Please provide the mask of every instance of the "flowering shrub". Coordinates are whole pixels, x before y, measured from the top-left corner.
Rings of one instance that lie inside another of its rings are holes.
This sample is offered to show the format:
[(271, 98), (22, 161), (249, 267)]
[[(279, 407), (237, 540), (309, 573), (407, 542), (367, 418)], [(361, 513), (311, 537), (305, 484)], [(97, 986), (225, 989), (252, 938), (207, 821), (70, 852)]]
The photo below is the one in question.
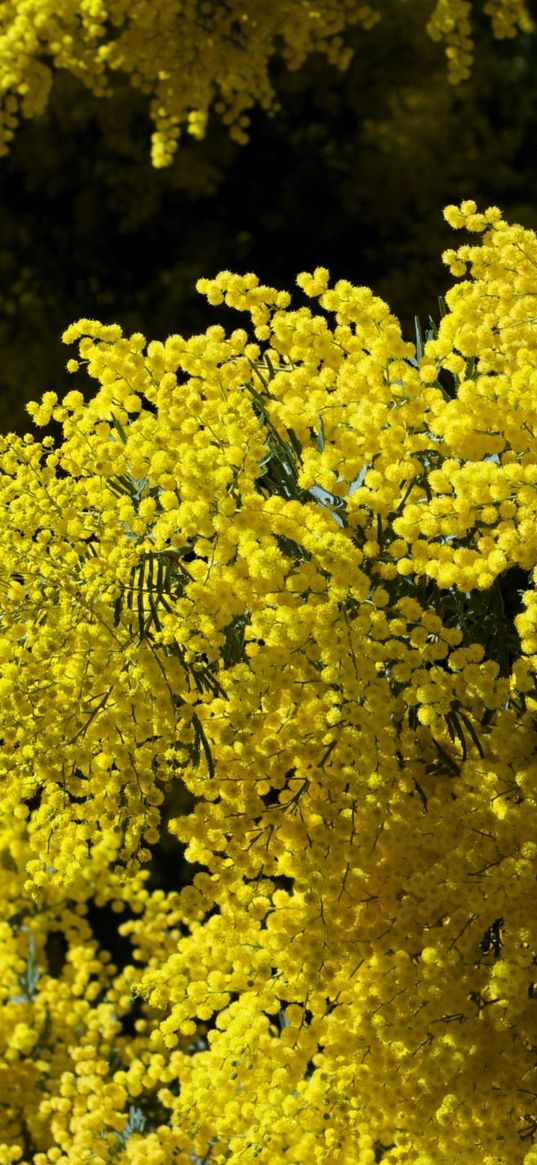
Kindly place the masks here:
[[(319, 0), (313, 7), (308, 0), (279, 0), (261, 7), (256, 0), (158, 0), (64, 0), (5, 0), (0, 10), (0, 91), (3, 101), (0, 129), (0, 153), (6, 153), (20, 117), (37, 117), (46, 107), (55, 69), (67, 69), (100, 97), (113, 94), (112, 75), (120, 71), (128, 75), (132, 85), (148, 96), (155, 129), (152, 139), (152, 162), (157, 168), (171, 164), (181, 131), (203, 138), (209, 113), (213, 109), (239, 143), (247, 140), (248, 110), (256, 103), (269, 110), (274, 102), (268, 67), (276, 54), (294, 70), (313, 52), (320, 52), (344, 70), (353, 54), (343, 35), (354, 23), (369, 29), (381, 16), (371, 5), (350, 0)], [(454, 84), (468, 77), (472, 61), (471, 0), (437, 0), (427, 28), (431, 38), (445, 41), (449, 78)], [(533, 26), (524, 0), (490, 0), (484, 5), (496, 37), (508, 37)]]
[[(312, 306), (292, 306), (290, 295), (226, 271), (197, 285), (210, 301), (250, 313), (252, 333), (213, 326), (203, 335), (152, 342), (96, 321), (80, 320), (63, 335), (99, 388), (88, 403), (76, 388), (60, 402), (52, 391), (28, 408), (37, 427), (58, 421), (62, 438), (6, 435), (1, 449), (0, 761), (4, 811), (0, 825), (2, 920), (0, 1162), (118, 1165), (242, 1161), (410, 1165), (451, 1164), (534, 1165), (537, 935), (533, 903), (537, 849), (535, 714), (537, 699), (535, 314), (537, 236), (467, 202), (446, 210), (447, 220), (482, 237), (444, 255), (459, 283), (448, 294), (441, 324), (409, 344), (385, 302), (320, 268), (296, 280)], [(163, 796), (182, 782), (194, 799), (193, 810), (167, 823), (200, 871), (176, 893), (150, 890), (144, 865), (160, 835)], [(132, 959), (118, 968), (93, 935), (92, 910), (104, 906), (127, 914), (118, 931), (132, 946)], [(501, 581), (516, 568), (527, 581), (518, 617), (510, 620), (502, 605)]]

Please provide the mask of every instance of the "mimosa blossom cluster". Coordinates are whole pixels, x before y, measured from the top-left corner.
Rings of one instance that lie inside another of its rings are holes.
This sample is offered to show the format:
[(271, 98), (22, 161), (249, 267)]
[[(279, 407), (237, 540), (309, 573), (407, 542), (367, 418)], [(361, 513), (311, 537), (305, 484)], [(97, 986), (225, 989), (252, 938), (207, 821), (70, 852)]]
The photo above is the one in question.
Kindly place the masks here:
[[(537, 443), (536, 235), (468, 202), (445, 210), (449, 222), (480, 237), (444, 255), (456, 278), (436, 333), (410, 344), (387, 305), (366, 288), (331, 280), (323, 267), (298, 276), (299, 299), (227, 270), (197, 286), (210, 302), (250, 314), (251, 327), (156, 341), (92, 320), (78, 320), (63, 337), (78, 348), (67, 367), (97, 384), (90, 401), (76, 386), (60, 402), (53, 391), (28, 408), (36, 427), (58, 422), (61, 437), (3, 436), (0, 453), (0, 718), (2, 961), (0, 1012), (0, 1162), (28, 1165), (189, 1165), (193, 1162), (350, 1165), (489, 1165), (536, 1165), (536, 1075), (537, 663)], [(487, 640), (474, 613), (515, 566), (528, 578), (521, 615)], [(151, 889), (147, 862), (166, 829), (194, 868), (191, 884), (172, 893)], [(93, 933), (95, 910), (117, 911), (119, 936), (133, 948), (130, 960), (118, 967)], [(162, 808), (180, 787), (194, 807), (170, 818)]]
[[(6, 153), (21, 118), (36, 118), (46, 110), (55, 70), (67, 70), (98, 97), (112, 97), (115, 75), (122, 74), (148, 98), (150, 116), (154, 126), (151, 148), (153, 166), (171, 165), (181, 134), (203, 137), (211, 114), (222, 120), (236, 141), (246, 142), (250, 109), (257, 104), (268, 110), (275, 108), (269, 68), (277, 56), (291, 69), (298, 69), (312, 53), (323, 53), (331, 64), (345, 70), (354, 53), (348, 42), (348, 31), (357, 24), (367, 31), (382, 17), (383, 2), (375, 7), (357, 0), (277, 0), (263, 6), (256, 0), (139, 0), (134, 4), (126, 0), (4, 0), (0, 9), (0, 153)], [(431, 0), (431, 14), (427, 30), (432, 39), (445, 42), (449, 80), (455, 84), (469, 77), (473, 53), (471, 0)], [(495, 37), (509, 37), (534, 28), (525, 0), (490, 0), (482, 6), (490, 18)]]

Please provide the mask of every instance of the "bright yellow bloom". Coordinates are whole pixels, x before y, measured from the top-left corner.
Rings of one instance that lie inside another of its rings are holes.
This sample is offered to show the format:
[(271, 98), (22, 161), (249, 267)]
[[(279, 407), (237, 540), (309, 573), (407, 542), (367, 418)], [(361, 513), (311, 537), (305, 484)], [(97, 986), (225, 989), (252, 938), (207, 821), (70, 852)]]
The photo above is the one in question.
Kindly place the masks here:
[[(188, 1165), (192, 1160), (371, 1164), (382, 1150), (388, 1165), (470, 1165), (477, 1151), (487, 1165), (527, 1165), (535, 1036), (533, 967), (537, 942), (533, 913), (536, 846), (537, 579), (535, 401), (537, 342), (531, 306), (537, 250), (536, 236), (469, 202), (447, 212), (454, 225), (472, 226), (479, 241), (462, 247), (467, 278), (447, 294), (448, 311), (420, 361), (384, 301), (319, 268), (298, 278), (312, 305), (295, 309), (289, 294), (227, 271), (199, 285), (209, 299), (249, 313), (256, 344), (243, 329), (157, 343), (87, 319), (66, 329), (97, 385), (94, 396), (48, 394), (28, 410), (38, 426), (57, 418), (59, 439), (0, 438), (0, 775), (4, 811), (0, 825), (0, 1086), (0, 1161), (45, 1165)], [(188, 886), (168, 893), (148, 888), (150, 847), (165, 841), (198, 865)], [(527, 577), (517, 615), (502, 610), (500, 583), (515, 566)], [(115, 944), (132, 944), (120, 968), (97, 940), (102, 909)]]

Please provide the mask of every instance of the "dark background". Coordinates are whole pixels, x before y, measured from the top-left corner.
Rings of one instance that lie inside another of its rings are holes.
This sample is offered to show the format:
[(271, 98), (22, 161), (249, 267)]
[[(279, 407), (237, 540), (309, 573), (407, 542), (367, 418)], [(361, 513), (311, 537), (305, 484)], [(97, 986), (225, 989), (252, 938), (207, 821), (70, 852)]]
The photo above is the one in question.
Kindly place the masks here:
[(76, 353), (59, 341), (65, 326), (80, 316), (119, 322), (127, 331), (140, 330), (150, 339), (202, 331), (213, 322), (234, 326), (243, 321), (225, 309), (212, 309), (195, 291), (196, 278), (225, 269), (256, 272), (264, 282), (292, 290), (297, 272), (327, 265), (333, 277), (371, 286), (401, 319), (407, 339), (414, 337), (414, 316), (439, 318), (437, 300), (452, 282), (440, 258), (442, 250), (464, 240), (442, 220), (443, 205), (473, 197), (481, 208), (499, 204), (508, 219), (537, 229), (537, 37), (532, 33), (502, 42), (493, 40), (488, 19), (474, 7), (475, 63), (471, 79), (454, 88), (447, 84), (443, 46), (430, 42), (425, 29), (431, 0), (396, 5), (372, 30), (349, 30), (356, 56), (345, 74), (312, 56), (298, 72), (291, 73), (275, 58), (272, 77), (280, 108), (273, 116), (253, 109), (250, 143), (244, 147), (229, 141), (225, 127), (213, 118), (205, 141), (182, 144), (171, 168), (153, 170), (149, 154), (151, 127), (144, 97), (120, 80), (112, 98), (96, 99), (67, 73), (58, 73), (45, 115), (20, 126), (8, 157), (0, 159), (0, 354), (0, 429), (23, 432), (31, 427), (23, 405), (53, 387), (60, 395), (75, 385), (90, 395), (92, 383), (65, 373), (65, 362)]

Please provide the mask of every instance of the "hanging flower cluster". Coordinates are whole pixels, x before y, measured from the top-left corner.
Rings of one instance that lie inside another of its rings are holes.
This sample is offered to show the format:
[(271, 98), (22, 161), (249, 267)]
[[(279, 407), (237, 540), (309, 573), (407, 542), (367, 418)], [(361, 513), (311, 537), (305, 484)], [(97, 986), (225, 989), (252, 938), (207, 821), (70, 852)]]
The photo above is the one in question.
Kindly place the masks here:
[[(344, 36), (354, 24), (369, 30), (383, 14), (369, 4), (348, 0), (276, 0), (262, 7), (256, 0), (136, 0), (5, 0), (0, 8), (0, 153), (7, 152), (20, 118), (37, 118), (46, 108), (55, 70), (66, 69), (99, 97), (110, 97), (114, 91), (114, 74), (122, 73), (149, 98), (149, 112), (155, 128), (152, 138), (152, 162), (157, 168), (171, 164), (181, 133), (203, 138), (211, 112), (227, 125), (234, 140), (246, 142), (250, 108), (257, 104), (270, 111), (275, 105), (269, 70), (274, 58), (279, 56), (290, 69), (298, 69), (310, 54), (321, 51), (337, 68), (346, 69), (353, 53)], [(470, 0), (435, 0), (427, 30), (432, 39), (445, 41), (449, 80), (456, 83), (470, 76), (473, 49)], [(510, 37), (534, 27), (524, 0), (492, 0), (484, 5), (496, 37)]]
[(228, 126), (234, 141), (247, 141), (248, 111), (257, 102), (265, 109), (273, 108), (274, 95), (268, 71), (275, 54), (294, 70), (313, 52), (322, 52), (332, 64), (344, 69), (353, 54), (341, 35), (354, 23), (369, 28), (379, 17), (371, 5), (348, 0), (322, 0), (314, 5), (304, 0), (279, 0), (263, 7), (254, 0), (144, 0), (59, 0), (7, 0), (0, 12), (0, 88), (4, 103), (0, 145), (5, 154), (20, 117), (37, 117), (46, 107), (55, 69), (67, 69), (97, 96), (111, 97), (115, 73), (127, 74), (132, 85), (148, 96), (150, 115), (155, 128), (152, 138), (152, 165), (162, 167), (171, 164), (181, 132), (202, 139), (211, 110)]

